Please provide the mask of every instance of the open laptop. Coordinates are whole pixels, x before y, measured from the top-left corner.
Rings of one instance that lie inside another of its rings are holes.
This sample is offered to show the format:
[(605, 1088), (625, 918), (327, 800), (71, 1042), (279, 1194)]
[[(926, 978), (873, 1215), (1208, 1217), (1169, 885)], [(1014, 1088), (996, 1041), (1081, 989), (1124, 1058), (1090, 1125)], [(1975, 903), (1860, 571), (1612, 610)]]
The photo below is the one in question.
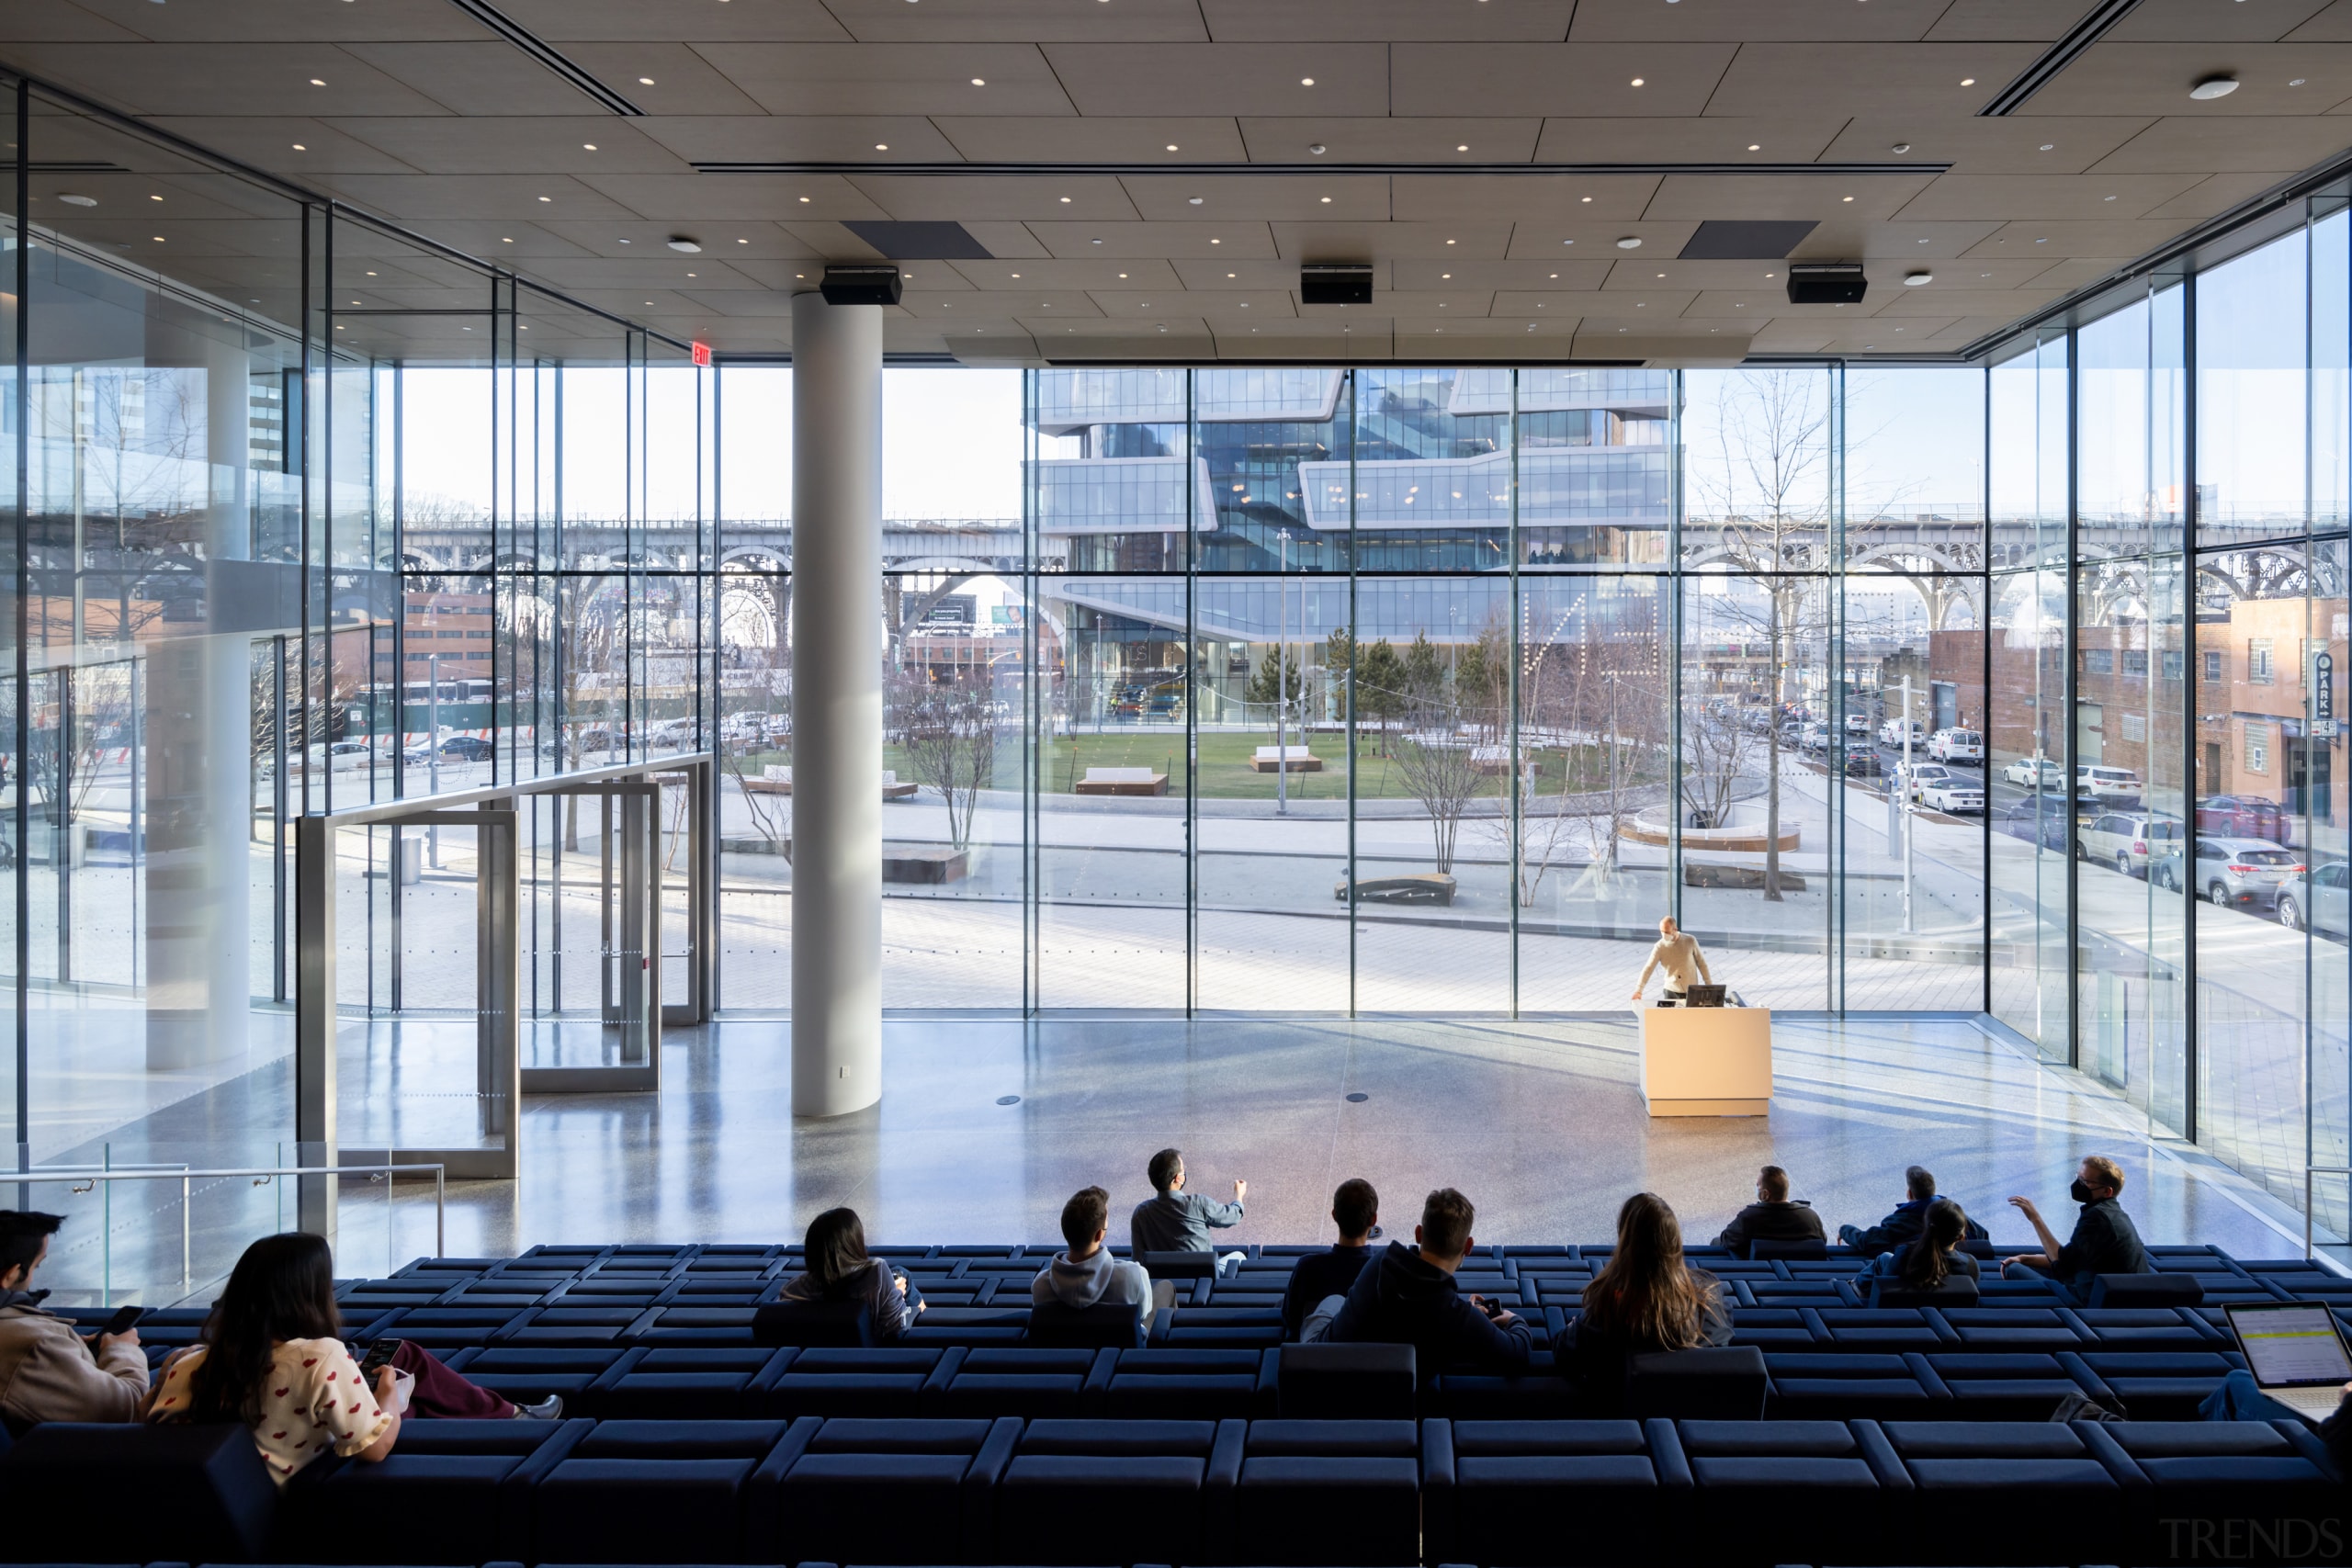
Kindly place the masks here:
[(1725, 1005), (1726, 987), (1719, 985), (1694, 985), (1688, 990), (1685, 1006), (1693, 1008), (1714, 1007), (1720, 1008)]
[(2344, 1386), (2352, 1381), (2352, 1359), (2330, 1309), (2322, 1303), (2282, 1303), (2274, 1304), (2228, 1304), (2224, 1309), (2249, 1371), (2262, 1392), (2315, 1423), (2334, 1414), (2344, 1397)]

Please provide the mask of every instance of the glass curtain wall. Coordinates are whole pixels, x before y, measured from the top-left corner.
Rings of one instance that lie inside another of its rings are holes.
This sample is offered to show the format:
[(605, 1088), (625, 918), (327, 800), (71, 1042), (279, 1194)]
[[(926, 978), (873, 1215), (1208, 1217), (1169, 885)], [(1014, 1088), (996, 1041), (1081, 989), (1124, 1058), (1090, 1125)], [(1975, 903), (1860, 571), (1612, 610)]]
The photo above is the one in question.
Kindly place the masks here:
[[(0, 863), (15, 1038), (14, 1135), (20, 1168), (273, 1166), (322, 1152), (293, 1143), (294, 823), (299, 817), (702, 748), (710, 740), (712, 378), (684, 348), (291, 189), (266, 184), (6, 81), (6, 427), (26, 482), (8, 486), (5, 631), (17, 647), (0, 725)], [(468, 828), (342, 832), (335, 890), (344, 1147), (451, 1143), (451, 1106), (471, 1133), (475, 849)], [(229, 1260), (208, 1254), (277, 1222), (289, 1191), (233, 1180), (165, 1189), (33, 1187), (28, 1200), (76, 1220), (58, 1246), (60, 1290), (117, 1292), (218, 1276)], [(534, 1020), (597, 1013), (595, 932), (562, 924), (569, 821), (551, 815), (525, 831), (526, 1002)], [(414, 1254), (382, 1185), (345, 1196), (341, 1242), (359, 1269)], [(663, 818), (683, 937), (682, 798)], [(682, 982), (687, 954), (673, 941), (662, 951), (665, 986)]]

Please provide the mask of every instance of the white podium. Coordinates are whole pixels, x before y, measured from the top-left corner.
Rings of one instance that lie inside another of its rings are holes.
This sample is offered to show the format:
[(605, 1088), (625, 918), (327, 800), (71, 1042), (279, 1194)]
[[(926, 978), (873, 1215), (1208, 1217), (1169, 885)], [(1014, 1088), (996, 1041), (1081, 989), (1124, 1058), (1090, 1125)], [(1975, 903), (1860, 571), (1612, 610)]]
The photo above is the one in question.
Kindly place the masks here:
[(1763, 1008), (1645, 1008), (1641, 1010), (1642, 1089), (1650, 1117), (1768, 1115), (1772, 1082), (1770, 1011)]

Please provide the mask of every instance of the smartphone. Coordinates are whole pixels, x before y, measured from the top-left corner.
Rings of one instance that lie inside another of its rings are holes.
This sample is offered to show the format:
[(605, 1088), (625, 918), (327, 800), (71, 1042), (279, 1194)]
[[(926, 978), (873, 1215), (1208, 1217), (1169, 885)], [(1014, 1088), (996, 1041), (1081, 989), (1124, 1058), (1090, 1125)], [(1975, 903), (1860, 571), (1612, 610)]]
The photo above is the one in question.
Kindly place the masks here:
[(367, 1386), (372, 1388), (381, 1369), (390, 1364), (401, 1341), (396, 1338), (385, 1337), (373, 1341), (361, 1362), (360, 1370)]
[(134, 1304), (126, 1304), (116, 1312), (97, 1331), (103, 1336), (119, 1336), (128, 1331), (146, 1314), (147, 1308)]

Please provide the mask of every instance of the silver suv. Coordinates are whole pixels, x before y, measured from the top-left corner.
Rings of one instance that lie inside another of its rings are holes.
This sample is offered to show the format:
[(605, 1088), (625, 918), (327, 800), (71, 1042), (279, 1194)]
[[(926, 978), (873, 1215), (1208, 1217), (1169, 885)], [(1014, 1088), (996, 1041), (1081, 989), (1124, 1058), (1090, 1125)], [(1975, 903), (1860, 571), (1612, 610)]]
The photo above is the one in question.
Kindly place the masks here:
[(2219, 907), (2270, 909), (2283, 886), (2297, 880), (2304, 869), (2295, 853), (2266, 840), (2199, 838), (2194, 841), (2193, 870), (2184, 872), (2179, 843), (2152, 862), (2149, 874), (2155, 887), (2177, 891), (2186, 880), (2199, 896)]
[(2152, 854), (2160, 857), (2182, 838), (2182, 824), (2176, 818), (2140, 813), (2105, 811), (2079, 829), (2076, 840), (2077, 858), (2109, 865), (2128, 877), (2146, 874)]

